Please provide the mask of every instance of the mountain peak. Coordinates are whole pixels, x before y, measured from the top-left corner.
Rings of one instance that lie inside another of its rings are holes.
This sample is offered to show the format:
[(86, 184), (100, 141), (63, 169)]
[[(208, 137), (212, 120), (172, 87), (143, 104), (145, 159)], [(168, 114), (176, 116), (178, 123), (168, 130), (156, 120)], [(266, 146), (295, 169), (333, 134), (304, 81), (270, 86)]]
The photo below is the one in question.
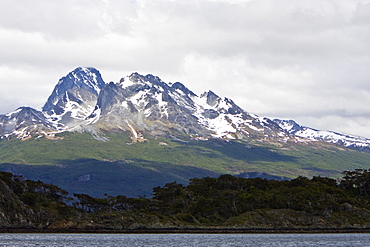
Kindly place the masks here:
[(37, 110), (30, 107), (20, 107), (12, 112), (4, 115), (0, 115), (0, 137), (7, 137), (16, 134), (20, 138), (25, 138), (42, 131), (45, 133), (50, 130), (55, 130), (52, 125), (52, 124), (47, 121), (45, 116), (42, 112)]
[(210, 90), (208, 91), (203, 93), (200, 97), (201, 98), (206, 98), (206, 103), (211, 106), (214, 107), (216, 106), (221, 99), (220, 97)]
[(175, 90), (177, 89), (181, 91), (185, 94), (189, 96), (197, 97), (195, 96), (198, 96), (194, 93), (181, 83), (179, 82), (175, 82), (175, 83), (171, 85), (171, 88)]
[(79, 123), (74, 120), (83, 120), (90, 115), (94, 108), (99, 94), (101, 90), (105, 85), (100, 73), (97, 69), (89, 67), (78, 67), (67, 75), (61, 78), (55, 87), (42, 109), (53, 121), (58, 121), (58, 124), (71, 127)]
[(287, 120), (277, 119), (273, 119), (274, 122), (278, 124), (281, 128), (287, 131), (291, 134), (293, 134), (303, 129), (304, 128), (293, 120)]
[(60, 79), (57, 85), (58, 86), (62, 85), (61, 87), (62, 91), (56, 91), (57, 95), (63, 94), (66, 90), (71, 89), (75, 87), (81, 88), (85, 88), (93, 90), (99, 93), (100, 89), (105, 85), (105, 83), (102, 78), (100, 73), (97, 69), (90, 67), (78, 67), (66, 76)]
[(137, 83), (145, 81), (145, 77), (142, 75), (141, 75), (137, 72), (133, 72), (132, 74), (128, 76), (129, 80), (133, 82), (133, 83)]
[(30, 107), (24, 106), (17, 108), (16, 110), (7, 114), (5, 114), (5, 116), (11, 118), (15, 118), (19, 116), (19, 115), (26, 114), (33, 114), (38, 111)]

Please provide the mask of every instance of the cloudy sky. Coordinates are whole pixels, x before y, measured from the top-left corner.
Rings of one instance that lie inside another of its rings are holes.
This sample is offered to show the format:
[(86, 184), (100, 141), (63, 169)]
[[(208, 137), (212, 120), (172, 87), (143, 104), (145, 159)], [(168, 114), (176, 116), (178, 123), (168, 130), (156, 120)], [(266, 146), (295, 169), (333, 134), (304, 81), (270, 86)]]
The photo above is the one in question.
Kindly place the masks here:
[(230, 98), (247, 111), (262, 116), (294, 119), (300, 124), (320, 129), (337, 131), (370, 137), (370, 0), (177, 0), (57, 0), (53, 1), (39, 0), (0, 0), (0, 115), (12, 111), (21, 106), (29, 106), (40, 109), (60, 78), (79, 66), (97, 67), (106, 82), (115, 81), (133, 72), (156, 75), (166, 82), (180, 81), (197, 94), (210, 89), (220, 96)]

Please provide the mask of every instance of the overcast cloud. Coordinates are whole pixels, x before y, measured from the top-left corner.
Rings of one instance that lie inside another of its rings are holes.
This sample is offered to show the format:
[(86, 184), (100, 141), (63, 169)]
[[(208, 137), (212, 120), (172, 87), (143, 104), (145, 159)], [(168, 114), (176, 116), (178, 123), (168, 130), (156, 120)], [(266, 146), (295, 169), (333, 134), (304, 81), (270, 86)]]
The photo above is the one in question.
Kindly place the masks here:
[(210, 90), (223, 97), (229, 97), (247, 111), (262, 116), (294, 119), (300, 124), (320, 129), (331, 130), (370, 137), (370, 27), (370, 1), (350, 0), (180, 0), (59, 0), (52, 1), (38, 0), (0, 0), (0, 114), (12, 111), (21, 106), (29, 106), (40, 109), (60, 78), (79, 66), (90, 66), (98, 69), (106, 82), (115, 81), (133, 72), (156, 75), (166, 82), (180, 81), (197, 94)]

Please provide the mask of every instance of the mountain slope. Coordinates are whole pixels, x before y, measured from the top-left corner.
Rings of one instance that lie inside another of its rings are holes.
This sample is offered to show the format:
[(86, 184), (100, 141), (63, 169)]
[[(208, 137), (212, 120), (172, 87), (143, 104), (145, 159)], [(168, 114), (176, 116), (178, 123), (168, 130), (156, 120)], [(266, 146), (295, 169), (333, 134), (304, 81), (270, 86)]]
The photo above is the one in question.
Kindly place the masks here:
[(143, 194), (148, 195), (153, 187), (174, 181), (185, 182), (195, 176), (215, 176), (226, 173), (243, 176), (262, 174), (267, 177), (325, 176), (338, 177), (342, 171), (359, 168), (370, 169), (370, 139), (326, 131), (321, 131), (300, 125), (292, 120), (284, 120), (264, 118), (248, 112), (237, 105), (230, 99), (221, 97), (211, 91), (197, 95), (180, 82), (166, 83), (157, 76), (134, 73), (123, 78), (117, 83), (105, 83), (97, 70), (93, 68), (77, 68), (66, 76), (60, 79), (41, 111), (26, 107), (22, 107), (11, 113), (0, 115), (0, 169), (23, 175), (27, 178), (39, 180), (55, 184), (72, 192), (84, 193), (100, 196), (107, 190), (113, 195), (122, 193), (132, 196)]
[(308, 127), (299, 125), (299, 124), (292, 120), (286, 120), (274, 119), (273, 121), (279, 125), (279, 126), (290, 134), (295, 136), (304, 140), (321, 141), (337, 144), (338, 145), (356, 149), (369, 152), (370, 150), (370, 139), (362, 137), (330, 131), (318, 130)]
[(148, 137), (147, 141), (132, 143), (129, 132), (106, 132), (105, 136), (109, 141), (101, 142), (88, 133), (73, 133), (58, 134), (55, 139), (40, 138), (36, 139), (32, 138), (25, 140), (13, 139), (0, 141), (0, 170), (21, 174), (27, 178), (54, 184), (73, 193), (83, 193), (101, 197), (105, 193), (112, 195), (122, 194), (131, 196), (150, 195), (153, 187), (162, 186), (166, 183), (174, 181), (186, 184), (188, 179), (195, 177), (216, 176), (221, 174), (246, 175), (258, 172), (263, 172), (268, 175), (293, 178), (299, 176), (319, 176), (340, 177), (342, 171), (360, 168), (370, 169), (370, 153), (341, 148), (333, 144), (312, 142), (308, 143), (286, 143), (279, 147), (271, 145), (267, 146), (260, 143), (247, 143), (236, 140), (227, 141), (219, 139), (197, 140), (157, 137), (153, 138)]

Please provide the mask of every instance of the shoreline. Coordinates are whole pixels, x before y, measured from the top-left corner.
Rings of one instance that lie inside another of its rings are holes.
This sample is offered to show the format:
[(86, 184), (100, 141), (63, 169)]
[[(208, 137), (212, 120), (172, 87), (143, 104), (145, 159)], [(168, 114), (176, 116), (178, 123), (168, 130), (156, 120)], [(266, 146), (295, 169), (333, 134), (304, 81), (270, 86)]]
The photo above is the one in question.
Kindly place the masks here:
[(123, 229), (119, 230), (113, 229), (38, 229), (16, 228), (1, 228), (0, 233), (49, 233), (92, 234), (96, 233), (97, 234), (306, 234), (314, 234), (349, 233), (370, 233), (370, 228), (291, 228), (273, 229), (251, 228), (239, 228), (235, 229), (231, 228), (164, 228), (152, 229), (148, 228), (136, 229)]

